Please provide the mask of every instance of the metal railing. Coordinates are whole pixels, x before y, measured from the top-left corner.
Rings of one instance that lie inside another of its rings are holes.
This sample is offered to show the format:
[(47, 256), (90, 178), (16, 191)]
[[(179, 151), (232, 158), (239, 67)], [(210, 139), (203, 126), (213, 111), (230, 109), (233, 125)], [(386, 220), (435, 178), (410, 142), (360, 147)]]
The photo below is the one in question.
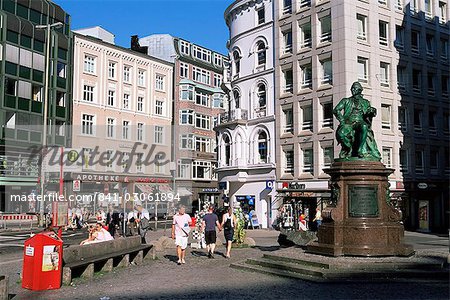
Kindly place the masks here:
[(219, 124), (222, 124), (231, 122), (239, 120), (248, 120), (248, 111), (244, 109), (236, 109), (228, 112), (222, 113), (219, 116), (219, 120), (220, 120)]

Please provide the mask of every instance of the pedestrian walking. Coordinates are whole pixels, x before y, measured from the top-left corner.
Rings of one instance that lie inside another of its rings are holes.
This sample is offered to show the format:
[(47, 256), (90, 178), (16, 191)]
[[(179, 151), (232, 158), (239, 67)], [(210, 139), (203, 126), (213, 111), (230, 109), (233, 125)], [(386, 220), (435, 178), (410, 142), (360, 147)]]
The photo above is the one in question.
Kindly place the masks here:
[(172, 232), (172, 239), (174, 239), (177, 247), (178, 265), (185, 264), (185, 254), (188, 243), (188, 239), (190, 228), (192, 221), (189, 215), (185, 213), (185, 206), (180, 206), (178, 213), (173, 217)]
[(141, 236), (141, 240), (144, 245), (146, 242), (146, 234), (148, 230), (150, 225), (149, 220), (150, 222), (150, 217), (149, 213), (147, 209), (143, 208), (141, 204), (136, 205), (136, 207), (138, 213), (138, 217), (135, 220), (136, 224), (137, 223), (139, 235)]
[(226, 258), (230, 258), (230, 256), (231, 248), (234, 237), (234, 228), (236, 227), (237, 221), (236, 217), (233, 212), (233, 208), (229, 207), (231, 208), (228, 208), (228, 212), (223, 215), (223, 217), (221, 225), (224, 231), (224, 235), (226, 243), (227, 250), (226, 251)]
[(219, 222), (218, 216), (214, 213), (214, 206), (210, 205), (208, 208), (208, 212), (204, 215), (202, 222), (202, 231), (204, 231), (205, 235), (206, 248), (208, 253), (208, 258), (214, 258), (214, 253), (216, 245), (216, 241), (217, 237), (216, 232), (216, 225), (221, 231), (221, 226)]
[(320, 209), (319, 206), (316, 210), (316, 214), (314, 219), (313, 220), (314, 223), (315, 221), (317, 225), (317, 229), (321, 226), (322, 222), (322, 218)]

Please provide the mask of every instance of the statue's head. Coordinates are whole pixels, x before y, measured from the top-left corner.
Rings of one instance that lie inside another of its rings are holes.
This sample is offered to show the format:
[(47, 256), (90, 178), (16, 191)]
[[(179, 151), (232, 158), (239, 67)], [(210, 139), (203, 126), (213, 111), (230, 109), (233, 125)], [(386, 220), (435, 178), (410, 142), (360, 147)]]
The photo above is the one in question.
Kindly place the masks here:
[(359, 82), (355, 82), (352, 84), (351, 91), (353, 96), (360, 95), (362, 93), (363, 89), (363, 88)]

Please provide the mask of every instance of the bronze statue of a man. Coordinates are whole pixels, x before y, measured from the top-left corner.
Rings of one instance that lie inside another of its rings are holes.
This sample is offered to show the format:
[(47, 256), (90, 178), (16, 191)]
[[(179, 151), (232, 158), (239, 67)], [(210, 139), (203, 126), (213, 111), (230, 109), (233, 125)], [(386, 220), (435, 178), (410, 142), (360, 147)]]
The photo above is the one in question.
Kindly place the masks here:
[(354, 82), (351, 87), (352, 97), (348, 98), (343, 98), (332, 111), (340, 124), (336, 132), (336, 137), (338, 142), (342, 148), (339, 157), (345, 160), (355, 159), (372, 160), (381, 161), (381, 156), (378, 150), (372, 129), (372, 119), (376, 116), (377, 110), (371, 106), (369, 101), (363, 98), (362, 94), (363, 88), (359, 82)]

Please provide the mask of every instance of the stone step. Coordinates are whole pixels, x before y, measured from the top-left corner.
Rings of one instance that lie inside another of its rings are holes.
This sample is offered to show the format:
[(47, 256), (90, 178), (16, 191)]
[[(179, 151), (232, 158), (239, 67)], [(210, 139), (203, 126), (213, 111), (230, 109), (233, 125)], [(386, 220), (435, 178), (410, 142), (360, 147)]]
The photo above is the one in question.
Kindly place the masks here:
[(286, 262), (280, 261), (276, 261), (269, 259), (263, 258), (258, 259), (247, 259), (245, 264), (256, 265), (263, 267), (268, 268), (285, 271), (292, 272), (303, 275), (318, 277), (318, 278), (323, 277), (322, 269), (314, 267), (302, 265), (295, 263)]
[(275, 261), (279, 261), (298, 264), (308, 266), (324, 269), (330, 269), (330, 265), (329, 264), (320, 262), (303, 259), (287, 257), (288, 256), (283, 256), (268, 254), (264, 254), (263, 257), (264, 258)]

